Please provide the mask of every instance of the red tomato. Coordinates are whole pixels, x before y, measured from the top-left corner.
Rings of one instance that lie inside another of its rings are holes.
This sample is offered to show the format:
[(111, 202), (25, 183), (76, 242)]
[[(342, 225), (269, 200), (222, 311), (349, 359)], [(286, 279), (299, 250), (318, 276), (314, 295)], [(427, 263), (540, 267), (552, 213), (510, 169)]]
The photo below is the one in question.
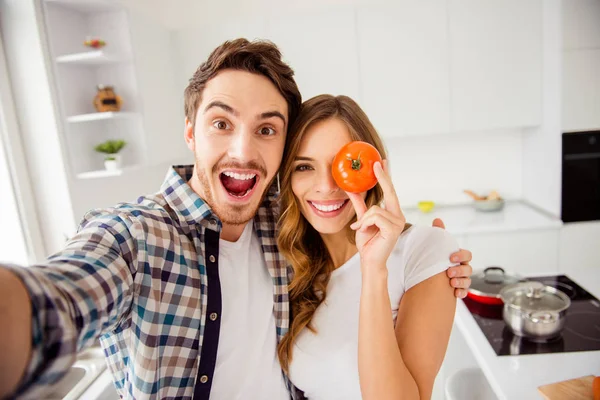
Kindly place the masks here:
[(338, 186), (345, 191), (355, 193), (362, 193), (374, 187), (377, 182), (373, 168), (375, 162), (382, 162), (381, 156), (375, 147), (368, 143), (360, 141), (355, 141), (347, 144), (338, 152), (333, 161), (332, 170), (333, 177)]

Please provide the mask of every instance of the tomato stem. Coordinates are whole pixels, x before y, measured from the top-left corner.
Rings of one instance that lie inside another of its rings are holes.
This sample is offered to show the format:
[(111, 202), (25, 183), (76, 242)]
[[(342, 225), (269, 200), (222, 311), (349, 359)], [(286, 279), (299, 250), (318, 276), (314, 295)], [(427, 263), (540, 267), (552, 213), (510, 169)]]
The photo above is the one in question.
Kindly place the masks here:
[(361, 153), (360, 152), (356, 160), (350, 157), (347, 157), (347, 159), (351, 161), (351, 168), (356, 171), (360, 170), (362, 165), (362, 164), (360, 160)]

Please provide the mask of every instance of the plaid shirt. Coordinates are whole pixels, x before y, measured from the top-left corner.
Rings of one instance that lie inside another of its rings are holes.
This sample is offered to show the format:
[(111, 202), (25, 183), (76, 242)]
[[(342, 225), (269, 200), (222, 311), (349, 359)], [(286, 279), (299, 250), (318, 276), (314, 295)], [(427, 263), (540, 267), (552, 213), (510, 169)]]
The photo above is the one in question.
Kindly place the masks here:
[[(63, 376), (74, 361), (77, 353), (100, 338), (118, 393), (122, 398), (189, 399), (209, 399), (215, 365), (220, 327), (221, 296), (218, 272), (218, 243), (222, 224), (210, 208), (186, 183), (192, 177), (193, 166), (181, 166), (170, 169), (159, 193), (139, 198), (136, 203), (121, 203), (113, 208), (91, 211), (85, 217), (77, 233), (60, 252), (51, 256), (45, 264), (26, 268), (11, 268), (23, 281), (31, 297), (33, 313), (32, 357), (19, 392), (26, 398), (42, 398), (49, 385)], [(287, 263), (277, 250), (275, 236), (277, 210), (274, 204), (276, 193), (272, 187), (261, 205), (253, 223), (273, 282), (274, 313), (278, 340), (287, 332), (289, 323), (288, 282)], [(286, 383), (295, 396), (296, 391), (286, 378)]]

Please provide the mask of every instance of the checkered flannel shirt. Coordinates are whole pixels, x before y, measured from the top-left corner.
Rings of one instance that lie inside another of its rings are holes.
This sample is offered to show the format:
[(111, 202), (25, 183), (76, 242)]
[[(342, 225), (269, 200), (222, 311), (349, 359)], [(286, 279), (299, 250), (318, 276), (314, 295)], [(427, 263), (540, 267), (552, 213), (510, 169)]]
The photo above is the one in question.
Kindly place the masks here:
[[(32, 357), (19, 391), (21, 397), (42, 399), (49, 386), (64, 375), (75, 359), (77, 352), (100, 340), (119, 395), (128, 399), (209, 399), (215, 365), (220, 327), (221, 297), (218, 270), (218, 244), (222, 224), (209, 207), (186, 183), (192, 177), (193, 166), (178, 166), (170, 169), (159, 193), (139, 198), (136, 203), (122, 203), (112, 208), (90, 211), (84, 218), (76, 235), (68, 242), (63, 250), (53, 255), (43, 264), (26, 268), (10, 267), (25, 284), (32, 301), (33, 319)], [(286, 262), (276, 248), (275, 233), (277, 210), (274, 204), (276, 194), (273, 187), (261, 205), (253, 223), (273, 282), (274, 313), (278, 340), (287, 332), (289, 324), (288, 271)], [(286, 382), (294, 399), (300, 396), (286, 378)]]

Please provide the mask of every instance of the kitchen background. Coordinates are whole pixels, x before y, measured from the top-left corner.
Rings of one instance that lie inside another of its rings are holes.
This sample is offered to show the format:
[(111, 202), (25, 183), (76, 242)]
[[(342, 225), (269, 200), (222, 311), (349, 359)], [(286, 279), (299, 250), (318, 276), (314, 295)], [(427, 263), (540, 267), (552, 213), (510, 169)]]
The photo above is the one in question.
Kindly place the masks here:
[[(4, 145), (0, 147), (0, 219), (2, 223), (0, 259), (26, 264), (37, 261), (60, 248), (88, 209), (108, 206), (158, 190), (169, 164), (193, 162), (183, 140), (183, 91), (190, 76), (213, 48), (225, 40), (239, 37), (271, 39), (294, 69), (304, 100), (321, 93), (344, 94), (356, 99), (375, 123), (389, 150), (393, 179), (409, 221), (428, 225), (434, 217), (441, 217), (462, 246), (473, 251), (476, 270), (494, 264), (516, 273), (578, 273), (585, 278), (600, 270), (600, 160), (600, 150), (600, 0), (353, 0), (258, 1), (138, 0), (108, 1), (45, 0), (0, 0), (0, 128)], [(582, 137), (587, 165), (577, 166), (563, 185), (563, 140)], [(93, 102), (97, 84), (111, 85), (124, 102), (121, 110), (115, 113), (97, 114)], [(108, 139), (126, 139), (119, 169), (107, 169), (93, 146)], [(502, 210), (490, 213), (476, 211), (464, 188), (485, 195), (495, 189), (507, 202)], [(567, 203), (581, 204), (581, 221), (562, 223), (563, 206)], [(422, 199), (436, 202), (433, 211), (425, 215), (415, 207)], [(101, 38), (107, 45), (98, 49), (83, 47), (85, 38)], [(580, 137), (572, 132), (597, 131)]]

